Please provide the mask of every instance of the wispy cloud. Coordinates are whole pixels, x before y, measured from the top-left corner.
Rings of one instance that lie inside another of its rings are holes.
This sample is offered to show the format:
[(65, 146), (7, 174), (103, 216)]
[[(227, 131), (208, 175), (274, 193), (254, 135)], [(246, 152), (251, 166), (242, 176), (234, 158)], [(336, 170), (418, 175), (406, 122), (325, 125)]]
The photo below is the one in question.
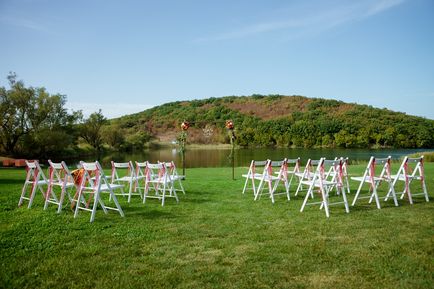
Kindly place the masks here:
[(4, 16), (0, 16), (0, 22), (9, 25), (22, 28), (29, 29), (34, 31), (43, 32), (48, 32), (48, 29), (43, 25), (32, 20), (16, 17)]
[(376, 1), (370, 8), (366, 16), (371, 16), (387, 10), (392, 8), (403, 3), (406, 0), (383, 0), (381, 1)]
[(233, 30), (214, 35), (198, 38), (194, 42), (204, 42), (226, 40), (237, 39), (257, 35), (279, 31), (285, 31), (298, 35), (303, 32), (310, 31), (320, 32), (353, 21), (359, 21), (390, 9), (403, 3), (406, 0), (366, 0), (364, 1), (353, 1), (333, 6), (330, 6), (324, 9), (318, 9), (305, 10), (303, 9), (291, 11), (285, 18), (279, 21), (269, 21), (256, 23), (233, 29)]
[(137, 113), (153, 107), (152, 105), (142, 104), (136, 104), (114, 103), (96, 103), (74, 102), (67, 102), (66, 107), (70, 110), (78, 111), (76, 110), (82, 110), (84, 116), (87, 117), (91, 114), (101, 109), (104, 116), (108, 118), (114, 118), (129, 114)]

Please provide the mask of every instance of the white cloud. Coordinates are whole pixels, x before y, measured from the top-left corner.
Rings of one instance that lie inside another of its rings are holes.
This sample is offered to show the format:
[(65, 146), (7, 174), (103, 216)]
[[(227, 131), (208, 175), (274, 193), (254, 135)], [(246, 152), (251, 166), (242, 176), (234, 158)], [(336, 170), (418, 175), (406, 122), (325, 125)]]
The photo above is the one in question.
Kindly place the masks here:
[(114, 103), (109, 103), (101, 104), (95, 103), (73, 102), (67, 102), (66, 107), (70, 110), (75, 110), (73, 111), (82, 110), (84, 116), (87, 117), (92, 113), (97, 112), (100, 108), (104, 116), (108, 118), (114, 118), (129, 114), (137, 113), (153, 107), (152, 105), (142, 104), (136, 104)]
[(196, 39), (195, 42), (204, 42), (237, 39), (269, 32), (284, 30), (290, 34), (297, 35), (309, 32), (310, 33), (320, 32), (352, 21), (359, 21), (390, 9), (401, 4), (406, 0), (366, 0), (364, 1), (350, 1), (349, 4), (345, 3), (334, 6), (331, 5), (326, 8), (315, 7), (307, 9), (291, 9), (286, 17), (287, 19), (260, 22), (234, 29), (230, 31), (214, 35), (204, 37)]

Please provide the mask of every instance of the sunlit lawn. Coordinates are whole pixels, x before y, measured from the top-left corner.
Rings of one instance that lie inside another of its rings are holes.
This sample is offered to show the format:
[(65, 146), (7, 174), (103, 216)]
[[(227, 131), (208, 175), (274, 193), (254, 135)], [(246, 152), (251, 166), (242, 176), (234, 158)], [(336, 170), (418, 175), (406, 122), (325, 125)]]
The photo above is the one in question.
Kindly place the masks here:
[[(187, 169), (187, 178), (184, 182), (187, 194), (181, 195), (179, 204), (170, 198), (163, 208), (156, 200), (149, 200), (144, 206), (136, 196), (129, 205), (124, 199), (120, 199), (125, 215), (124, 219), (113, 211), (106, 215), (99, 209), (94, 223), (89, 223), (90, 214), (82, 211), (75, 220), (68, 205), (59, 216), (52, 205), (46, 212), (42, 206), (42, 195), (37, 195), (33, 208), (17, 207), (24, 176), (24, 170), (0, 169), (0, 255), (1, 259), (0, 288), (434, 288), (434, 200), (426, 204), (422, 196), (415, 197), (415, 205), (409, 205), (407, 200), (400, 201), (400, 207), (394, 207), (392, 201), (382, 202), (383, 208), (379, 210), (362, 199), (346, 215), (343, 206), (332, 206), (330, 219), (315, 205), (299, 213), (303, 196), (293, 197), (290, 202), (280, 195), (273, 206), (267, 197), (254, 202), (252, 193), (241, 195), (244, 180), (240, 177), (232, 182), (230, 168)], [(433, 197), (434, 181), (434, 164), (426, 164), (427, 187)], [(349, 166), (350, 175), (361, 173), (364, 166)], [(236, 177), (245, 172), (247, 168), (236, 168)], [(357, 183), (352, 183), (352, 194), (348, 197), (352, 201)]]

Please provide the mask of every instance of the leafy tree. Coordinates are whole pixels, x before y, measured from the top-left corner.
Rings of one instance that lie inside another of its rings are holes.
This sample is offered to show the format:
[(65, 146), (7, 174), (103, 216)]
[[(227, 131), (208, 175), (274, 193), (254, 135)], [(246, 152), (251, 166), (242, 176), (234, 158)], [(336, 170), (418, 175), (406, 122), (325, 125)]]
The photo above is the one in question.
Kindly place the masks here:
[[(60, 150), (66, 147), (73, 142), (73, 138), (66, 135), (73, 136), (72, 127), (80, 118), (81, 112), (68, 113), (64, 106), (66, 102), (66, 96), (58, 94), (51, 95), (43, 88), (26, 87), (22, 81), (16, 81), (17, 77), (15, 73), (10, 73), (7, 77), (10, 88), (0, 87), (0, 148), (5, 154), (12, 155), (25, 154), (30, 156), (44, 152), (49, 152), (52, 150)], [(61, 138), (62, 142), (58, 142)]]
[(102, 113), (101, 108), (99, 111), (91, 114), (83, 123), (80, 128), (80, 136), (99, 153), (102, 149), (103, 145), (103, 140), (102, 129), (103, 125), (107, 122), (107, 120)]

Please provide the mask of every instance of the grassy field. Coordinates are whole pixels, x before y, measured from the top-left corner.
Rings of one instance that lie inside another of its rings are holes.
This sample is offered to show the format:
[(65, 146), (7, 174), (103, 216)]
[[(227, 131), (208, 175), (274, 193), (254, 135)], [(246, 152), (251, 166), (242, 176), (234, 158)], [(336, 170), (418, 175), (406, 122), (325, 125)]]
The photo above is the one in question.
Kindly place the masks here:
[[(426, 164), (427, 185), (432, 202), (426, 203), (422, 196), (415, 197), (415, 205), (409, 205), (405, 199), (396, 208), (391, 201), (382, 203), (383, 207), (380, 211), (363, 199), (346, 215), (343, 206), (332, 206), (330, 219), (326, 219), (324, 212), (312, 206), (300, 213), (302, 197), (293, 197), (289, 203), (284, 196), (278, 197), (274, 206), (267, 197), (254, 202), (251, 193), (242, 195), (243, 178), (231, 181), (231, 168), (188, 169), (185, 182), (186, 195), (181, 194), (179, 204), (170, 198), (163, 208), (154, 199), (142, 204), (136, 196), (129, 205), (122, 197), (120, 201), (125, 213), (124, 219), (113, 211), (106, 215), (99, 209), (94, 223), (89, 223), (90, 214), (82, 211), (75, 220), (68, 205), (59, 216), (52, 205), (46, 212), (42, 206), (42, 196), (37, 194), (33, 208), (17, 207), (24, 176), (24, 170), (0, 169), (0, 288), (359, 288), (434, 288), (434, 202), (432, 193), (434, 189), (434, 164)], [(354, 175), (362, 172), (363, 166), (351, 165), (348, 172)], [(236, 176), (240, 176), (247, 168), (236, 168)], [(352, 182), (351, 202), (357, 184)]]

